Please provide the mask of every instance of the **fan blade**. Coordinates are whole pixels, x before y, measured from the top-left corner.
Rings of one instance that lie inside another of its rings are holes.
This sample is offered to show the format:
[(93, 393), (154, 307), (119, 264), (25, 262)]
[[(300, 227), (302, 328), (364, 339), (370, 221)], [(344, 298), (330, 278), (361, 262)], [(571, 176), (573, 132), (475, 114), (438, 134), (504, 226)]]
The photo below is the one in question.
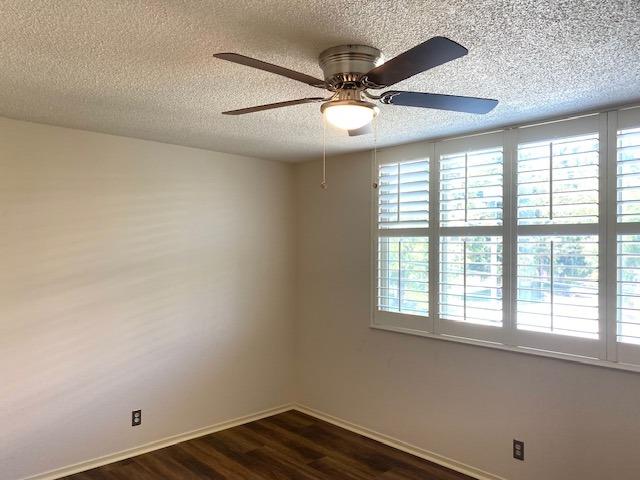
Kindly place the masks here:
[(313, 97), (311, 98), (307, 98), (295, 100), (274, 103), (251, 107), (235, 110), (222, 112), (222, 114), (227, 115), (238, 115), (266, 110), (291, 106), (302, 104), (313, 103), (321, 102), (327, 99), (320, 97)]
[(371, 70), (365, 76), (367, 82), (382, 87), (387, 87), (425, 71), (463, 56), (469, 52), (466, 48), (445, 37), (433, 37)]
[(351, 136), (358, 136), (373, 133), (373, 129), (371, 123), (357, 129), (349, 130), (348, 131), (348, 135)]
[(482, 98), (438, 94), (414, 92), (392, 91), (383, 93), (381, 97), (381, 101), (386, 104), (415, 107), (417, 107), (481, 114), (486, 114), (495, 108), (498, 104), (498, 100)]
[(305, 83), (312, 86), (325, 89), (325, 82), (317, 78), (292, 70), (280, 66), (265, 62), (242, 55), (234, 53), (217, 53), (212, 56), (235, 63), (266, 71), (272, 73)]

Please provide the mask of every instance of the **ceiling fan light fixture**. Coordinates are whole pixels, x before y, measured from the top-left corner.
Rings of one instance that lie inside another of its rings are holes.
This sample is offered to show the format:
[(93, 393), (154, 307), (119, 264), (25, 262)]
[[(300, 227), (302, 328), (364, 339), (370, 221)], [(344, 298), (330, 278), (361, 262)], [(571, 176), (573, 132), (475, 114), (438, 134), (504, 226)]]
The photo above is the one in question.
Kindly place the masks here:
[(345, 130), (353, 130), (361, 128), (370, 123), (380, 110), (372, 103), (360, 100), (334, 100), (322, 104), (321, 111), (326, 121), (337, 128)]

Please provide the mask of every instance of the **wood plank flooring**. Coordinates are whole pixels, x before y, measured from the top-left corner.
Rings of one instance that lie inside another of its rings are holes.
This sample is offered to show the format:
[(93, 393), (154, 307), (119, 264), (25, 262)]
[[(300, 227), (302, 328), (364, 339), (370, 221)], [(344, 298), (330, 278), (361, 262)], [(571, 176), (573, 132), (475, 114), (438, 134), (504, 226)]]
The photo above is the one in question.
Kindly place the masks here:
[(66, 480), (190, 480), (201, 479), (224, 480), (474, 480), (468, 476), (458, 473), (291, 409), (287, 412), (215, 433), (146, 454), (67, 477)]

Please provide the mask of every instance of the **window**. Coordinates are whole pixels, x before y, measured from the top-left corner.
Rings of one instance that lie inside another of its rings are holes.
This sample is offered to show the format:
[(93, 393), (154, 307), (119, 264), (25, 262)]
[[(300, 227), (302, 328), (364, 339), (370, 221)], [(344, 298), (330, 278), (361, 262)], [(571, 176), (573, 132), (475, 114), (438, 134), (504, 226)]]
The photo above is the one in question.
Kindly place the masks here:
[(374, 326), (428, 336), (564, 358), (640, 371), (640, 107), (485, 134), (385, 150), (377, 170), (375, 230)]

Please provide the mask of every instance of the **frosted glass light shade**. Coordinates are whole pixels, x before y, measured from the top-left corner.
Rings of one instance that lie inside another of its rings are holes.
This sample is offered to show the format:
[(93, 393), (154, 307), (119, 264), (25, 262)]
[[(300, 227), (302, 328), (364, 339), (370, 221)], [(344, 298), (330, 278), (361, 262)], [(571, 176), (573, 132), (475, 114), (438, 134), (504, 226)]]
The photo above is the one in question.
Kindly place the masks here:
[(327, 122), (336, 127), (341, 129), (348, 130), (358, 129), (370, 123), (373, 119), (376, 113), (375, 108), (364, 102), (358, 103), (354, 102), (344, 103), (337, 103), (324, 106), (323, 110), (323, 114)]

